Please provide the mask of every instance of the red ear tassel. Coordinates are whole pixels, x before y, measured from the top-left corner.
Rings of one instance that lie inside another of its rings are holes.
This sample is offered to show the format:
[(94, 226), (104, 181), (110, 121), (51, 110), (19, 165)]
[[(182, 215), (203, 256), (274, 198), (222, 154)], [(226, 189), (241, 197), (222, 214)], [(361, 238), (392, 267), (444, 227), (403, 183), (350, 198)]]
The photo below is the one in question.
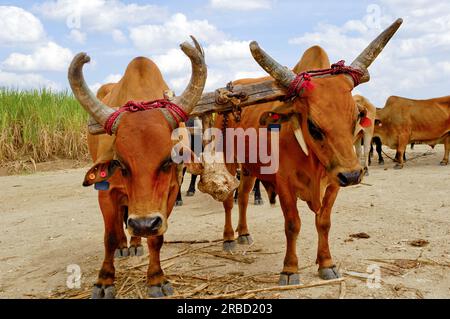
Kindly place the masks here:
[(280, 115), (275, 113), (274, 112), (271, 116), (273, 120), (279, 120), (280, 119)]
[(372, 126), (372, 121), (367, 117), (363, 117), (360, 121), (360, 125), (364, 128), (366, 128)]
[(105, 171), (101, 171), (100, 173), (100, 177), (103, 178), (107, 177), (107, 173)]
[(313, 90), (315, 87), (313, 83), (309, 80), (308, 81), (304, 81), (302, 84), (302, 88), (304, 88), (306, 90)]

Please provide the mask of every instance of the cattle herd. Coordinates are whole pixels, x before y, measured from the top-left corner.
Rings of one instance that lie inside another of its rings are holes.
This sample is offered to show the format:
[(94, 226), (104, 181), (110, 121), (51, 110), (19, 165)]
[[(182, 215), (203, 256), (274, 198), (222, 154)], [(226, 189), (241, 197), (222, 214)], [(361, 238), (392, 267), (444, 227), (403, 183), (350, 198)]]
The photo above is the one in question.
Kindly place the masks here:
[[(147, 290), (150, 297), (170, 296), (175, 292), (160, 266), (160, 252), (168, 226), (168, 219), (176, 203), (185, 170), (200, 177), (198, 188), (224, 204), (225, 216), (223, 244), (224, 251), (233, 251), (236, 244), (252, 244), (246, 218), (248, 199), (257, 179), (267, 191), (272, 204), (278, 198), (285, 219), (286, 253), (279, 281), (280, 286), (300, 284), (296, 244), (301, 224), (297, 207), (298, 199), (304, 200), (315, 215), (318, 238), (317, 261), (319, 278), (327, 280), (341, 277), (330, 254), (328, 238), (331, 212), (340, 188), (359, 184), (368, 172), (372, 139), (397, 150), (396, 168), (403, 168), (405, 150), (408, 143), (445, 144), (445, 154), (440, 165), (447, 165), (450, 149), (450, 97), (416, 100), (393, 96), (388, 99), (384, 108), (378, 109), (363, 96), (352, 96), (353, 88), (370, 80), (368, 69), (402, 24), (402, 19), (398, 19), (367, 46), (348, 67), (341, 61), (331, 65), (325, 50), (317, 46), (308, 49), (293, 70), (282, 66), (254, 42), (250, 43), (250, 51), (255, 60), (268, 73), (266, 78), (234, 80), (233, 85), (245, 88), (260, 84), (282, 93), (274, 100), (261, 99), (253, 104), (237, 109), (202, 116), (204, 149), (212, 148), (213, 159), (190, 149), (185, 124), (202, 97), (207, 75), (204, 51), (193, 36), (194, 45), (184, 42), (180, 47), (191, 61), (192, 75), (184, 92), (178, 96), (173, 95), (156, 65), (148, 58), (135, 58), (128, 66), (122, 79), (117, 83), (106, 84), (94, 95), (84, 81), (83, 66), (91, 59), (84, 53), (77, 54), (69, 69), (69, 81), (75, 97), (91, 117), (88, 145), (94, 164), (85, 177), (83, 186), (95, 185), (105, 228), (104, 239), (105, 257), (92, 293), (93, 298), (115, 298), (115, 277), (114, 258), (143, 254), (142, 237), (146, 238), (149, 252), (149, 265), (147, 273)], [(241, 161), (224, 154), (237, 146), (227, 134), (219, 141), (205, 130), (214, 128), (222, 132), (229, 129), (256, 130), (257, 145), (245, 144), (246, 153), (264, 148), (277, 155), (277, 169), (272, 172), (264, 171), (268, 164), (261, 159), (250, 161), (248, 155)], [(231, 215), (235, 200), (240, 208), (236, 240)], [(173, 151), (180, 145), (184, 161), (174, 161)], [(219, 143), (228, 151), (218, 152)], [(364, 161), (361, 161), (361, 144), (364, 150)], [(195, 192), (191, 185), (189, 196)], [(128, 242), (125, 227), (131, 238)], [(178, 132), (178, 138), (174, 139), (174, 132)], [(236, 189), (239, 195), (234, 199)]]

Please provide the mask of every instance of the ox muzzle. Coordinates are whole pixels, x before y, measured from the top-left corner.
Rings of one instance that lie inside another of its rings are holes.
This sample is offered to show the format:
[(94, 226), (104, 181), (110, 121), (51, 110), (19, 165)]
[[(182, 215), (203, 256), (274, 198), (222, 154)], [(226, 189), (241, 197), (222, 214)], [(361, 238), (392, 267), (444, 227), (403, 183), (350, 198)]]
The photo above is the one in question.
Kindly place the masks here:
[(141, 237), (158, 236), (163, 235), (167, 228), (167, 221), (165, 217), (159, 213), (154, 213), (146, 216), (130, 215), (127, 220), (127, 227), (129, 232), (131, 236)]
[(342, 172), (337, 175), (340, 187), (345, 187), (359, 184), (362, 181), (365, 171), (362, 169), (358, 170), (355, 170), (346, 172)]

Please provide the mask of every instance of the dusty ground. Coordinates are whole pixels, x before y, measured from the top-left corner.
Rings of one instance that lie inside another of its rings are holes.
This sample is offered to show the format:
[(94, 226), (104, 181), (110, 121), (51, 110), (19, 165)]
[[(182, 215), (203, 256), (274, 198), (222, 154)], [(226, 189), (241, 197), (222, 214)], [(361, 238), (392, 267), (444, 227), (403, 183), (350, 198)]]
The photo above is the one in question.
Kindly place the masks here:
[[(363, 181), (368, 184), (342, 190), (334, 208), (332, 229), (330, 239), (332, 253), (345, 278), (345, 283), (290, 291), (272, 291), (245, 295), (244, 290), (275, 286), (283, 263), (285, 241), (280, 206), (249, 206), (249, 226), (255, 242), (252, 247), (242, 247), (232, 256), (221, 253), (221, 242), (192, 244), (180, 243), (166, 244), (162, 250), (163, 265), (178, 294), (187, 297), (196, 297), (239, 292), (237, 297), (306, 298), (337, 298), (345, 294), (345, 298), (450, 298), (450, 168), (438, 165), (444, 153), (441, 144), (427, 156), (422, 156), (407, 163), (403, 171), (393, 170), (393, 165), (387, 158), (385, 167), (376, 165), (371, 168), (371, 175)], [(70, 169), (61, 171), (40, 173), (30, 175), (0, 177), (1, 230), (0, 235), (0, 298), (61, 298), (66, 297), (87, 298), (102, 261), (103, 251), (103, 225), (94, 189), (81, 187), (85, 169)], [(220, 239), (224, 220), (221, 204), (201, 193), (192, 198), (185, 198), (185, 206), (176, 209), (170, 219), (166, 241), (211, 240)], [(298, 242), (300, 277), (303, 284), (319, 282), (314, 262), (317, 242), (313, 215), (303, 202), (299, 202), (303, 227)], [(116, 261), (118, 297), (144, 297), (145, 257), (134, 257)], [(81, 289), (66, 288), (67, 265), (78, 264), (83, 272)], [(380, 266), (382, 287), (369, 289), (363, 276), (370, 265)], [(428, 146), (419, 145), (407, 154), (412, 158), (428, 151)], [(409, 242), (419, 239), (430, 242), (422, 247), (414, 247)], [(351, 239), (350, 234), (367, 233), (371, 238)], [(237, 219), (237, 207), (233, 218)]]

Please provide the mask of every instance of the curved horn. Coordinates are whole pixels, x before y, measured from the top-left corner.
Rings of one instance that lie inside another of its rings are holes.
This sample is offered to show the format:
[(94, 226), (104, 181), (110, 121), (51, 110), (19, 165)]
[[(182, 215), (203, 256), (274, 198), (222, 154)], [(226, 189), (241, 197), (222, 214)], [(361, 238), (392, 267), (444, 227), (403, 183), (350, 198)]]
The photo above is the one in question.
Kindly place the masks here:
[(83, 65), (90, 62), (90, 57), (85, 53), (79, 53), (74, 58), (70, 66), (68, 73), (68, 78), (73, 92), (76, 98), (84, 109), (101, 125), (103, 126), (114, 110), (101, 102), (96, 97), (89, 88), (85, 81), (83, 74)]
[(365, 73), (361, 79), (361, 84), (369, 81), (370, 77), (369, 73), (367, 69), (373, 62), (384, 48), (389, 41), (399, 28), (404, 21), (400, 18), (399, 18), (375, 39), (369, 45), (351, 64), (352, 67), (359, 69)]
[(250, 44), (250, 49), (253, 56), (256, 61), (268, 74), (285, 87), (289, 87), (292, 81), (295, 79), (296, 75), (293, 71), (286, 67), (280, 64), (271, 57), (263, 50), (261, 49), (256, 41), (252, 41)]
[(181, 96), (175, 98), (174, 101), (188, 114), (192, 111), (201, 97), (206, 82), (207, 74), (207, 68), (205, 62), (203, 50), (195, 38), (191, 36), (195, 46), (194, 48), (191, 44), (185, 42), (180, 45), (182, 51), (188, 56), (191, 61), (192, 69), (192, 73), (190, 81), (187, 87), (184, 91)]

